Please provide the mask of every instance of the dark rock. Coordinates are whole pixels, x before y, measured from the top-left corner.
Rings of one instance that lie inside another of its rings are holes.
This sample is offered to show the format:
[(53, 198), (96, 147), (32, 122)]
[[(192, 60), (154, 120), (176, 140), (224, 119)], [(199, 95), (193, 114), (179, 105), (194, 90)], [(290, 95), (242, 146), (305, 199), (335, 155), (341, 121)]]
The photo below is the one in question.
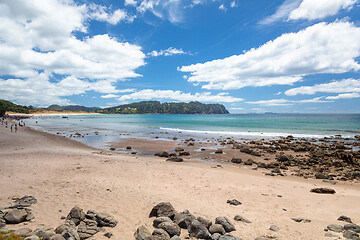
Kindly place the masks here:
[(145, 226), (141, 226), (139, 227), (138, 227), (134, 234), (134, 236), (135, 240), (150, 240), (151, 235), (150, 233)]
[(191, 154), (187, 151), (182, 151), (184, 152), (180, 152), (179, 155), (180, 156), (188, 156)]
[(105, 237), (110, 238), (114, 235), (110, 232), (108, 232), (104, 234)]
[(127, 146), (126, 148), (127, 150), (131, 150), (133, 148), (131, 146)]
[(275, 168), (271, 170), (271, 173), (277, 174), (281, 174), (281, 170), (279, 168)]
[(351, 219), (348, 217), (343, 215), (341, 216), (336, 220), (340, 221), (344, 221), (349, 223), (353, 223)]
[[(50, 240), (66, 240), (63, 236), (59, 234), (54, 234), (56, 235), (52, 235), (49, 239)], [(42, 239), (45, 240), (47, 239)]]
[(180, 240), (182, 239), (178, 236), (174, 236), (169, 240)]
[(16, 205), (27, 207), (37, 203), (37, 199), (35, 197), (31, 196), (25, 196), (21, 198), (16, 200), (15, 202), (15, 206)]
[(206, 227), (201, 223), (197, 220), (195, 219), (188, 225), (188, 229), (190, 237), (193, 237), (201, 239), (210, 239), (212, 238), (210, 233)]
[(257, 162), (256, 165), (257, 163), (258, 168), (267, 168), (267, 165), (266, 164), (261, 162)]
[(326, 188), (312, 188), (310, 192), (322, 194), (334, 194), (336, 193), (334, 189)]
[(290, 161), (289, 160), (289, 159), (286, 155), (282, 154), (281, 154), (276, 157), (277, 161), (282, 162)]
[(83, 220), (85, 221), (81, 221), (78, 227), (77, 231), (81, 240), (84, 239), (89, 238), (98, 232), (99, 230), (97, 226), (97, 221), (88, 219)]
[(318, 179), (327, 179), (329, 178), (325, 175), (321, 173), (319, 173), (315, 175), (315, 178)]
[(176, 213), (174, 216), (174, 221), (180, 228), (187, 229), (189, 224), (195, 219), (195, 215), (194, 217), (188, 210), (184, 210), (184, 211), (180, 213)]
[(171, 157), (166, 160), (166, 161), (177, 162), (183, 162), (183, 159), (177, 156), (171, 156)]
[(108, 150), (113, 151), (117, 150), (116, 149), (112, 147)]
[(242, 163), (242, 159), (241, 158), (237, 158), (233, 157), (231, 161), (233, 163), (239, 164)]
[(76, 206), (72, 208), (67, 217), (67, 220), (70, 220), (74, 222), (76, 226), (77, 225), (81, 222), (79, 221), (81, 221), (85, 219), (85, 214), (83, 210), (83, 209), (80, 208)]
[(345, 232), (344, 230), (343, 236), (344, 238), (351, 239), (359, 240), (359, 234), (351, 230), (346, 230)]
[(236, 237), (230, 234), (224, 234), (226, 235), (222, 235), (219, 239), (220, 240), (241, 240), (241, 238)]
[(163, 222), (158, 225), (158, 228), (165, 230), (170, 236), (170, 237), (175, 236), (175, 235), (180, 236), (181, 232), (181, 228), (176, 224), (172, 222)]
[(70, 220), (66, 220), (65, 223), (57, 227), (54, 232), (57, 234), (61, 234), (66, 230), (70, 228), (71, 228), (75, 229), (76, 227), (75, 223), (74, 222)]
[(153, 226), (154, 228), (158, 228), (158, 225), (164, 222), (174, 222), (168, 217), (159, 217), (155, 218), (153, 222)]
[(71, 228), (67, 229), (61, 234), (64, 238), (66, 240), (80, 240), (80, 238), (75, 228)]
[(233, 200), (227, 200), (227, 202), (228, 204), (237, 206), (243, 204), (241, 202), (236, 199), (231, 199)]
[(293, 221), (298, 222), (309, 223), (312, 221), (310, 219), (298, 218), (291, 218)]
[(235, 221), (239, 221), (247, 223), (253, 223), (251, 221), (247, 219), (242, 217), (243, 216), (238, 215), (237, 214), (234, 218)]
[(116, 226), (118, 222), (114, 218), (114, 217), (109, 214), (105, 213), (97, 213), (96, 216), (96, 220), (99, 228), (100, 227), (112, 227), (112, 228)]
[(149, 215), (149, 217), (168, 217), (172, 219), (173, 219), (176, 212), (176, 211), (173, 207), (169, 202), (162, 202), (154, 206)]
[(215, 152), (215, 154), (223, 154), (223, 150), (221, 149), (217, 149)]
[(17, 224), (26, 221), (29, 214), (30, 214), (30, 210), (28, 209), (14, 209), (8, 212), (4, 215), (4, 220), (5, 220), (7, 224)]
[(245, 146), (241, 146), (243, 147), (240, 147), (240, 152), (247, 153), (247, 154), (251, 154), (252, 152), (253, 151), (249, 148)]
[(160, 153), (156, 154), (157, 156), (162, 157), (169, 157), (169, 153), (165, 151), (161, 151)]
[(222, 235), (224, 235), (226, 232), (224, 228), (221, 224), (214, 224), (210, 226), (209, 231), (211, 234), (218, 233)]
[(184, 151), (184, 148), (178, 147), (177, 148), (176, 146), (175, 151), (178, 152)]
[(170, 236), (169, 235), (165, 230), (161, 229), (155, 229), (153, 232), (151, 237), (150, 240), (170, 240)]
[(344, 225), (344, 228), (347, 230), (351, 230), (357, 233), (360, 233), (360, 226), (352, 223), (353, 224), (348, 224)]
[(202, 217), (197, 217), (197, 220), (201, 223), (208, 229), (209, 229), (209, 228), (212, 224), (213, 223), (209, 220)]
[(276, 231), (275, 232), (280, 230), (280, 228), (279, 227), (275, 225), (271, 225), (269, 229), (272, 231)]
[(215, 218), (215, 223), (217, 224), (221, 224), (224, 228), (226, 232), (236, 231), (236, 230), (234, 226), (231, 222), (227, 217), (220, 217), (222, 216)]
[(340, 225), (336, 224), (331, 224), (327, 226), (327, 229), (331, 231), (337, 232), (341, 232), (344, 231), (344, 227)]
[(247, 165), (252, 165), (253, 164), (253, 160), (251, 159), (249, 159), (245, 161), (244, 164)]
[(221, 236), (222, 235), (218, 233), (214, 233), (213, 235), (212, 233), (212, 240), (219, 240)]
[(339, 239), (339, 236), (331, 233), (329, 232), (327, 232), (323, 235), (326, 237), (336, 238)]

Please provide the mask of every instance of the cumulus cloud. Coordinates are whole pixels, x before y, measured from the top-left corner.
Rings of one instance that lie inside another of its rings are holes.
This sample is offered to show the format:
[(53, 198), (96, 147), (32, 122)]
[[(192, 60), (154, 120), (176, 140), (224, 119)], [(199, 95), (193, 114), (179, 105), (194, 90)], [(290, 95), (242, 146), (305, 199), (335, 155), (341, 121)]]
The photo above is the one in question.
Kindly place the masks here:
[(360, 92), (360, 79), (342, 79), (344, 80), (337, 81), (333, 81), (329, 83), (324, 83), (311, 86), (304, 86), (296, 88), (293, 88), (286, 91), (285, 94), (289, 96), (300, 95), (312, 95), (318, 92), (333, 93), (337, 93), (356, 92)]
[(186, 52), (181, 49), (177, 49), (172, 47), (169, 47), (168, 49), (157, 51), (155, 50), (147, 54), (147, 55), (151, 57), (166, 56), (178, 55), (191, 54), (188, 52)]
[(304, 76), (321, 73), (343, 73), (354, 70), (356, 71), (360, 69), (360, 64), (355, 60), (360, 54), (360, 28), (349, 22), (337, 21), (333, 23), (319, 23), (295, 33), (287, 33), (257, 48), (240, 55), (235, 55), (222, 59), (180, 67), (179, 71), (191, 73), (188, 80), (190, 82), (203, 84), (202, 88), (209, 89), (239, 89), (244, 87), (253, 86), (289, 85), (302, 80)]
[(345, 9), (351, 9), (358, 0), (315, 0), (317, 1), (311, 0), (303, 0), (299, 6), (299, 7), (290, 12), (289, 17), (290, 20), (306, 19), (308, 20), (321, 19), (329, 16), (333, 16), (337, 14), (340, 10)]
[(131, 100), (165, 100), (184, 101), (188, 102), (189, 101), (212, 102), (238, 102), (243, 101), (243, 99), (230, 96), (226, 93), (220, 93), (216, 95), (212, 95), (210, 92), (198, 93), (193, 94), (180, 91), (166, 90), (161, 90), (145, 89), (133, 93), (121, 96), (121, 97), (117, 99), (121, 102)]
[(137, 1), (135, 0), (125, 0), (125, 5), (128, 6), (136, 6), (137, 5)]
[(297, 104), (302, 103), (328, 103), (333, 101), (328, 101), (324, 100), (323, 101), (324, 97), (317, 97), (317, 98), (301, 100), (296, 100), (278, 99), (265, 100), (255, 101), (250, 101), (245, 103), (252, 104), (256, 104), (266, 106), (285, 106)]
[(341, 99), (345, 99), (360, 98), (360, 94), (358, 93), (342, 93), (344, 94), (339, 94), (336, 96), (329, 96), (325, 98), (327, 99), (334, 100)]
[(88, 12), (89, 18), (94, 19), (98, 21), (104, 21), (109, 23), (115, 25), (122, 21), (133, 22), (133, 21), (135, 17), (136, 16), (130, 15), (126, 11), (122, 9), (118, 9), (112, 12), (111, 11), (108, 7), (100, 5), (95, 4), (91, 4), (88, 8)]
[[(83, 93), (91, 90), (103, 93), (111, 93), (116, 92), (115, 84), (117, 81), (139, 76), (135, 71), (139, 67), (145, 64), (145, 56), (140, 47), (126, 42), (121, 42), (117, 39), (106, 35), (97, 35), (80, 39), (76, 38), (74, 34), (80, 32), (87, 33), (88, 20), (93, 18), (89, 12), (89, 5), (78, 5), (71, 0), (64, 1), (52, 0), (36, 0), (32, 1), (20, 0), (5, 0), (0, 2), (0, 57), (1, 61), (0, 68), (0, 75), (7, 77), (0, 80), (0, 95), (7, 99), (18, 100), (25, 104), (38, 104), (59, 103), (63, 104), (69, 101), (62, 97)], [(14, 95), (8, 95), (14, 90), (14, 86), (18, 86)]]

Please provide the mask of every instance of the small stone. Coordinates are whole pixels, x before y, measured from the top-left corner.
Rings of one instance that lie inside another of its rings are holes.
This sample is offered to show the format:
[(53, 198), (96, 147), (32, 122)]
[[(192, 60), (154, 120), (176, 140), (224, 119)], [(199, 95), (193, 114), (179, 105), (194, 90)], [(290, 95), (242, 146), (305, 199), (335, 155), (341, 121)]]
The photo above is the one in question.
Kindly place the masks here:
[(172, 222), (172, 220), (168, 217), (158, 217), (156, 218), (155, 218), (153, 222), (153, 226), (154, 228), (158, 228), (158, 225), (164, 222)]
[(149, 240), (149, 239), (151, 235), (150, 233), (145, 226), (142, 226), (138, 227), (134, 234), (134, 238), (137, 240)]
[(208, 229), (209, 229), (209, 228), (212, 224), (213, 223), (209, 220), (202, 217), (197, 217), (197, 220), (201, 223)]
[(310, 192), (321, 194), (334, 194), (336, 193), (334, 189), (326, 188), (312, 188)]
[(32, 230), (28, 228), (21, 228), (17, 230), (13, 233), (16, 235), (20, 235), (18, 236), (24, 237), (31, 236), (32, 234)]
[(231, 161), (233, 163), (239, 164), (242, 163), (242, 159), (240, 158), (233, 157)]
[(39, 240), (39, 237), (35, 235), (30, 235), (32, 236), (29, 236), (23, 239), (26, 240)]
[(222, 235), (219, 239), (220, 240), (241, 240), (241, 238), (236, 237), (230, 234), (224, 234), (226, 235)]
[(109, 214), (105, 213), (97, 213), (96, 216), (96, 220), (99, 228), (100, 227), (110, 227), (112, 228), (116, 226), (118, 222), (118, 221), (114, 219), (114, 217)]
[(151, 240), (155, 239), (158, 240), (170, 240), (170, 236), (169, 235), (165, 230), (161, 229), (155, 229), (152, 234)]
[(181, 233), (181, 228), (176, 224), (172, 222), (163, 222), (158, 225), (158, 228), (165, 230), (169, 235), (171, 237), (175, 235), (179, 236)]
[(227, 202), (228, 204), (237, 206), (243, 204), (241, 202), (236, 199), (231, 199), (233, 200), (227, 200)]
[(166, 161), (177, 162), (183, 162), (183, 159), (177, 156), (173, 156), (169, 157)]
[(339, 240), (339, 236), (331, 233), (330, 232), (326, 232), (324, 235), (325, 237), (338, 238)]
[(239, 215), (236, 215), (234, 218), (235, 221), (240, 221), (246, 223), (253, 223), (251, 221)]
[(235, 227), (234, 226), (231, 222), (229, 218), (225, 217), (220, 217), (222, 216), (215, 218), (215, 223), (217, 224), (221, 224), (224, 228), (226, 232), (236, 231)]
[(110, 232), (108, 232), (104, 234), (105, 237), (110, 238), (114, 235)]
[(127, 150), (131, 150), (133, 148), (131, 146), (127, 146), (126, 148)]
[(276, 231), (275, 232), (280, 230), (280, 228), (279, 227), (275, 225), (271, 225), (269, 229), (272, 231)]
[(312, 221), (310, 219), (298, 218), (291, 218), (293, 221), (298, 222), (309, 223)]
[(221, 224), (212, 224), (209, 229), (209, 231), (211, 234), (218, 233), (222, 235), (224, 235), (226, 232), (224, 228)]
[(340, 221), (344, 221), (349, 223), (353, 223), (351, 219), (348, 217), (343, 215), (341, 216), (336, 220)]
[(221, 149), (217, 149), (215, 152), (215, 154), (223, 154), (223, 150)]

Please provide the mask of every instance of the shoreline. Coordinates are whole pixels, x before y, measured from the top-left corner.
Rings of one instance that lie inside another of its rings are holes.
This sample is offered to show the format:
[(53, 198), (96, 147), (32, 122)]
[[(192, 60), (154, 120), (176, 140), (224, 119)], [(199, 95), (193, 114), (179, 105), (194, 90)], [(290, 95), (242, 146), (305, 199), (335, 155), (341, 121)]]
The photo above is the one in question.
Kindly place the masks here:
[[(9, 206), (12, 202), (11, 197), (29, 195), (36, 197), (38, 202), (31, 206), (35, 218), (29, 222), (5, 226), (16, 229), (25, 227), (33, 230), (43, 224), (50, 228), (55, 228), (65, 221), (60, 218), (67, 215), (71, 208), (77, 205), (85, 210), (90, 209), (111, 214), (119, 222), (115, 228), (106, 228), (105, 231), (111, 231), (116, 239), (134, 239), (133, 234), (141, 224), (152, 230), (152, 218), (147, 217), (150, 211), (158, 202), (171, 202), (178, 212), (187, 209), (193, 214), (212, 220), (219, 216), (226, 216), (231, 219), (237, 231), (230, 233), (245, 240), (263, 236), (276, 236), (280, 239), (323, 239), (326, 226), (333, 223), (343, 224), (336, 220), (340, 215), (350, 216), (354, 223), (360, 223), (359, 211), (360, 191), (360, 182), (353, 181), (339, 182), (335, 185), (323, 182), (319, 179), (306, 179), (293, 176), (264, 176), (265, 169), (253, 170), (249, 167), (224, 163), (201, 162), (184, 157), (184, 162), (179, 163), (169, 162), (162, 158), (123, 154), (91, 148), (74, 140), (27, 128), (19, 128), (18, 133), (12, 133), (0, 125), (0, 149), (2, 153), (0, 173), (0, 207)], [(336, 194), (332, 195), (311, 194), (309, 190), (315, 187), (335, 188)], [(249, 224), (232, 220), (237, 213), (253, 222)], [(290, 219), (300, 217), (311, 219), (311, 223), (297, 223)], [(228, 205), (226, 200), (235, 198), (243, 203), (239, 206)], [(107, 239), (102, 232), (98, 232), (92, 239)], [(280, 229), (277, 233), (268, 229), (272, 225), (277, 225)], [(188, 231), (182, 230), (182, 240)]]

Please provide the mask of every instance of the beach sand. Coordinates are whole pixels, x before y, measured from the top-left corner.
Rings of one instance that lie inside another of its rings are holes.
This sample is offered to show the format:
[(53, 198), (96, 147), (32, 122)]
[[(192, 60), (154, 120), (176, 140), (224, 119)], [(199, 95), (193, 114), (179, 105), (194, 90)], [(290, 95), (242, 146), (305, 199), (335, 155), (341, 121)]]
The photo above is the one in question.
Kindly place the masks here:
[[(86, 210), (90, 209), (111, 214), (120, 222), (115, 228), (106, 229), (114, 234), (113, 239), (127, 240), (134, 239), (133, 232), (141, 225), (146, 225), (151, 232), (153, 218), (148, 218), (149, 212), (158, 202), (171, 202), (177, 211), (189, 210), (192, 214), (213, 220), (219, 216), (226, 216), (231, 219), (238, 214), (253, 222), (249, 224), (233, 221), (237, 231), (231, 233), (245, 240), (265, 235), (276, 236), (280, 239), (329, 239), (324, 236), (324, 228), (330, 224), (346, 224), (336, 220), (341, 214), (351, 218), (354, 223), (360, 224), (360, 184), (353, 182), (343, 182), (333, 185), (314, 179), (307, 179), (291, 176), (264, 176), (261, 170), (255, 171), (228, 164), (218, 167), (213, 163), (196, 161), (187, 158), (181, 163), (166, 162), (164, 158), (148, 157), (97, 150), (70, 139), (21, 127), (17, 133), (11, 133), (9, 128), (0, 125), (0, 207), (6, 207), (12, 204), (11, 196), (33, 195), (39, 201), (31, 207), (36, 218), (30, 222), (6, 226), (15, 229), (26, 227), (34, 229), (42, 224), (55, 228), (65, 221), (59, 218), (66, 215), (76, 205)], [(332, 195), (311, 194), (309, 190), (315, 187), (329, 187), (335, 189), (336, 194)], [(297, 223), (290, 219), (294, 217), (310, 218), (311, 223)], [(238, 206), (231, 206), (225, 202), (234, 198), (243, 203)], [(90, 239), (108, 239), (102, 235), (106, 232), (100, 232)], [(275, 233), (268, 229), (272, 225), (276, 225), (281, 229)], [(182, 240), (188, 231), (182, 230)]]

